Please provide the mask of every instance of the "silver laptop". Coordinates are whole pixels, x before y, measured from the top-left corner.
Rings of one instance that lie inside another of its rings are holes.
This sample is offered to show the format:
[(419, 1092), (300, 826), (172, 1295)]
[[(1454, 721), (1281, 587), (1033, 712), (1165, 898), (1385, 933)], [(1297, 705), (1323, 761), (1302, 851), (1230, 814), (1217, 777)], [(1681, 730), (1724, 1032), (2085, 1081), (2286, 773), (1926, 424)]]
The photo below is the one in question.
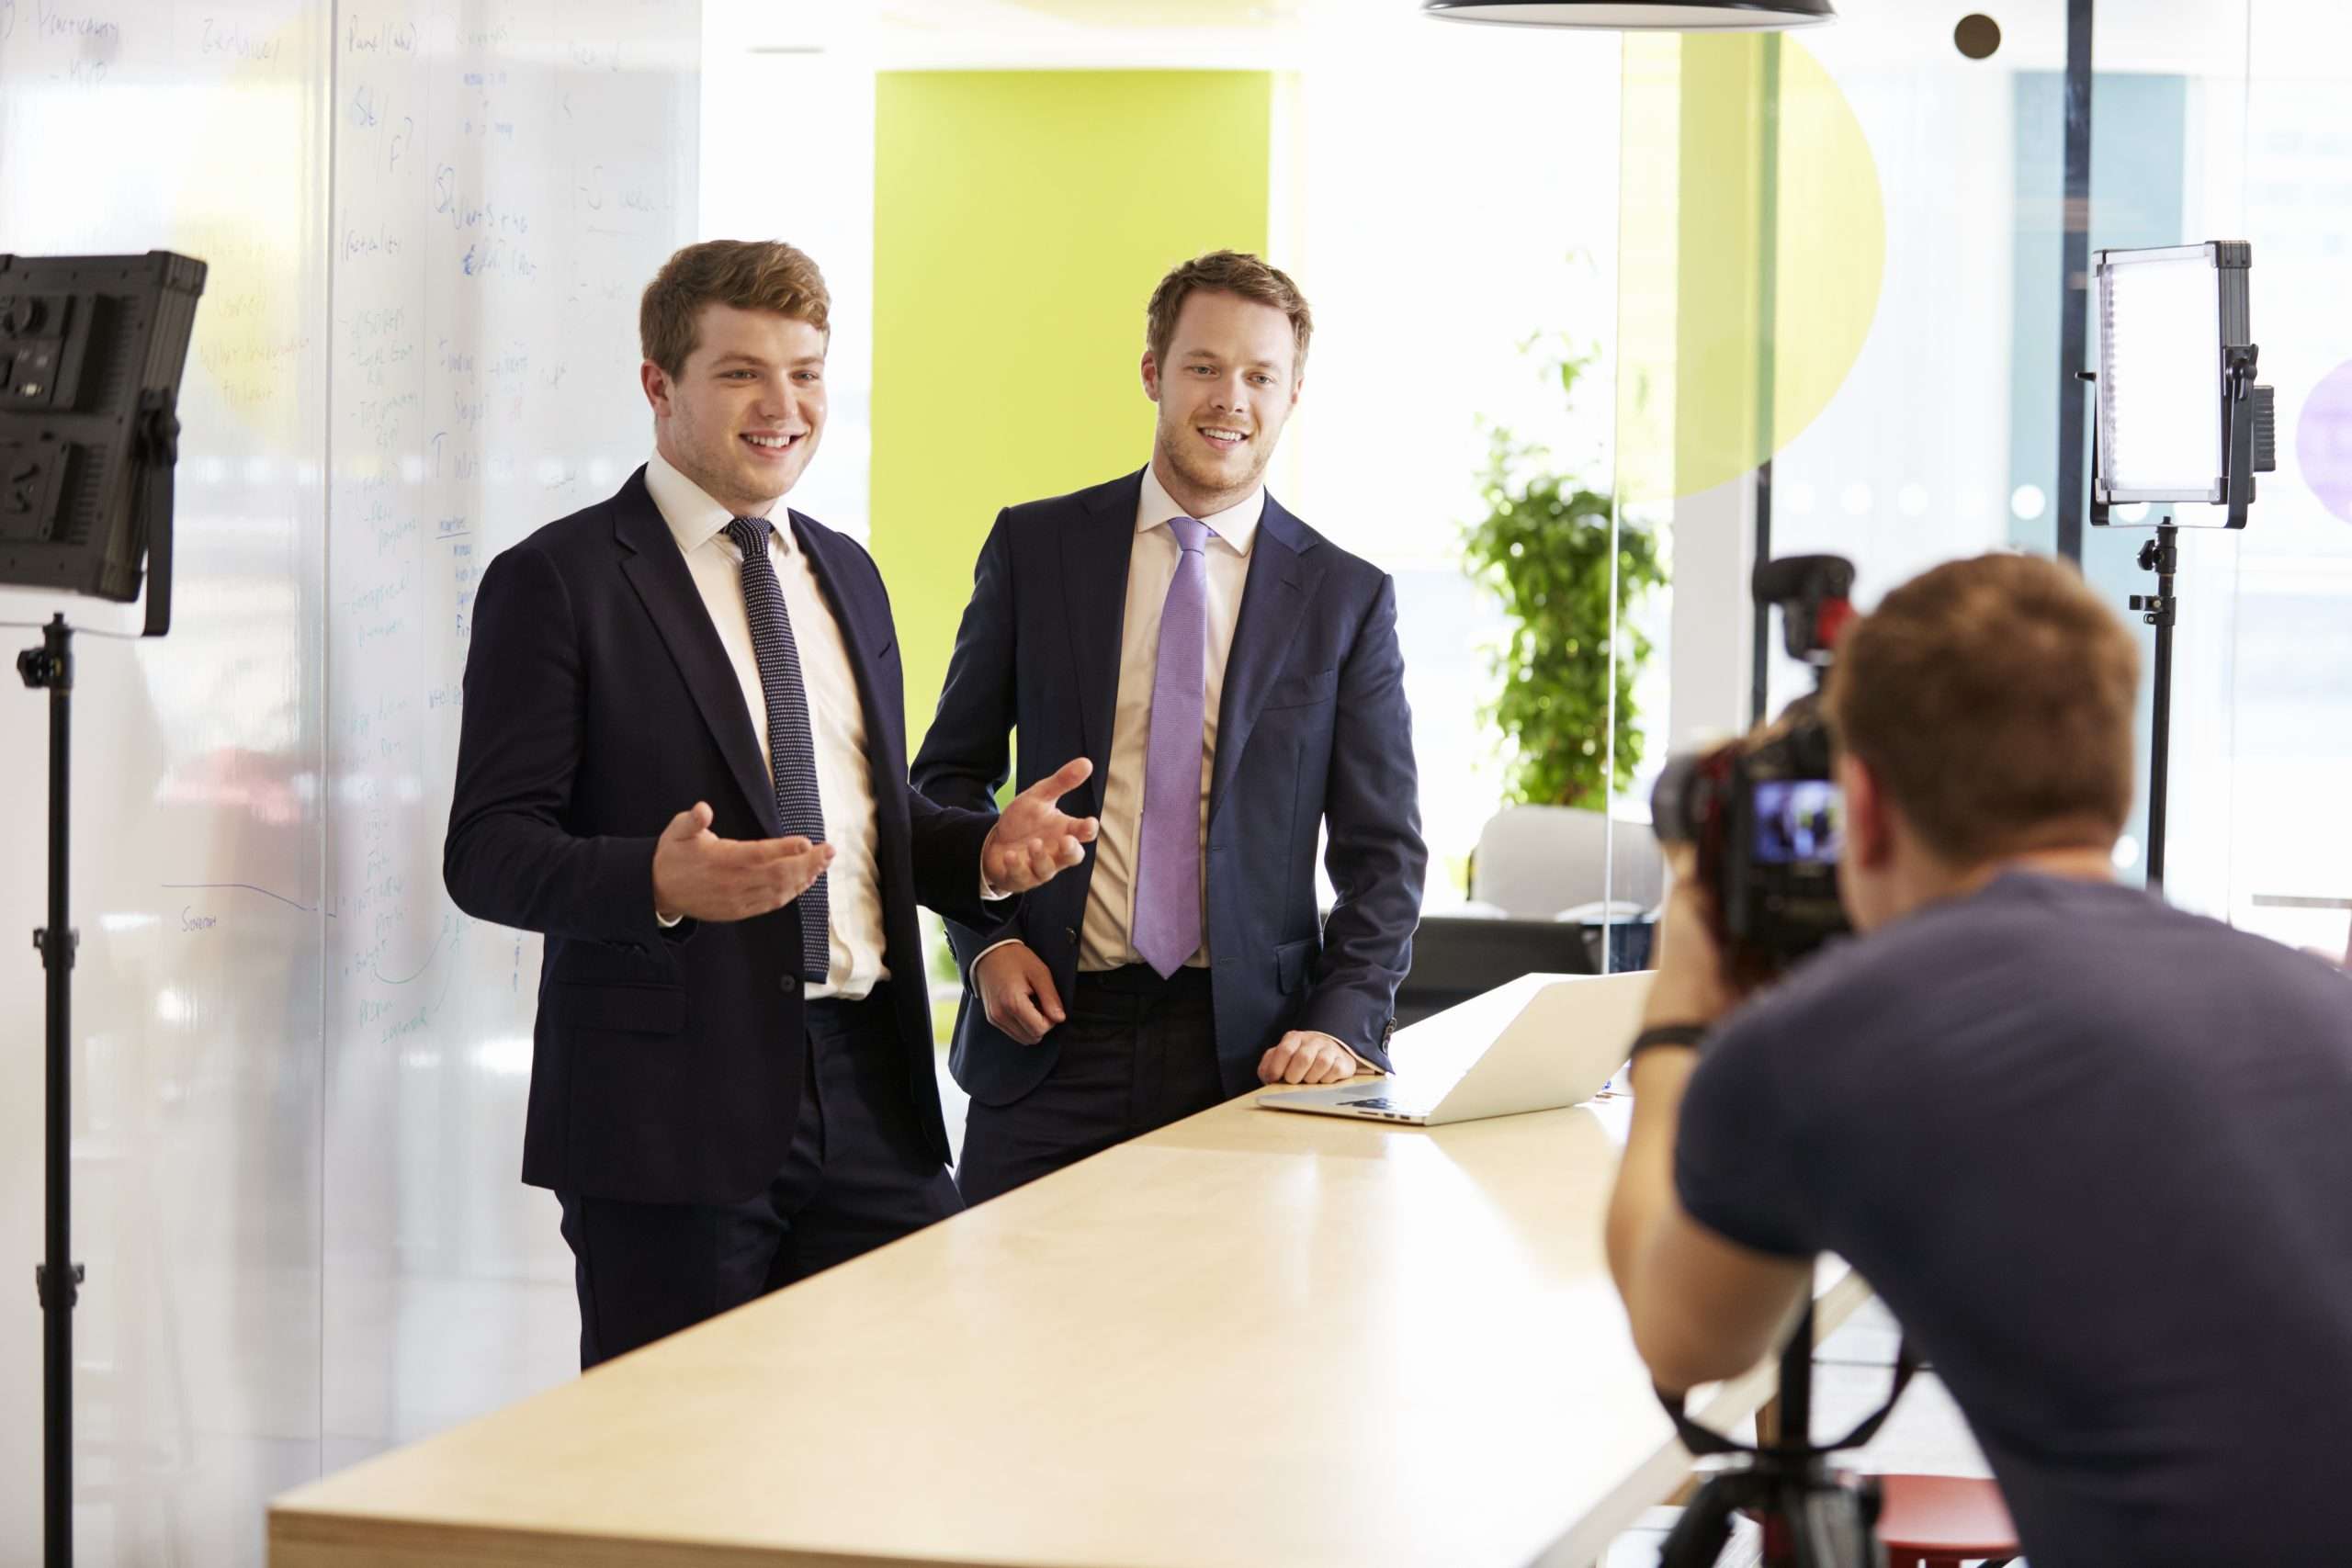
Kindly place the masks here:
[(1391, 1055), (1406, 1065), (1393, 1077), (1357, 1079), (1326, 1088), (1263, 1092), (1257, 1100), (1260, 1107), (1422, 1125), (1435, 1125), (1574, 1105), (1593, 1097), (1621, 1064), (1637, 1028), (1652, 974), (1643, 971), (1601, 976), (1529, 974), (1408, 1027), (1392, 1041)]

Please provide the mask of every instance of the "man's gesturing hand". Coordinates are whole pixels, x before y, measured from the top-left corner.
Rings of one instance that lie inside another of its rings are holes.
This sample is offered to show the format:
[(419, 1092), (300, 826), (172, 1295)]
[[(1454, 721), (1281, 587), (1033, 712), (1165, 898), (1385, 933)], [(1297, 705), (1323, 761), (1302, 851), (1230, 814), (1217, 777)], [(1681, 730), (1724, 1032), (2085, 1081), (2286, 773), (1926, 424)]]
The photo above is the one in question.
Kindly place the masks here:
[(799, 837), (749, 841), (720, 839), (709, 831), (713, 813), (707, 803), (699, 802), (673, 818), (658, 840), (652, 863), (653, 897), (657, 912), (664, 918), (689, 917), (701, 920), (733, 921), (774, 911), (803, 894), (831, 862), (834, 848)]
[(1083, 845), (1095, 838), (1098, 825), (1096, 818), (1072, 818), (1059, 810), (1057, 801), (1091, 777), (1092, 763), (1080, 757), (1014, 797), (1004, 809), (982, 847), (982, 874), (990, 889), (1001, 896), (1028, 891), (1083, 860)]
[(1066, 1019), (1047, 965), (1023, 942), (1010, 942), (991, 949), (974, 964), (973, 978), (989, 1023), (1023, 1044), (1037, 1044), (1053, 1027)]

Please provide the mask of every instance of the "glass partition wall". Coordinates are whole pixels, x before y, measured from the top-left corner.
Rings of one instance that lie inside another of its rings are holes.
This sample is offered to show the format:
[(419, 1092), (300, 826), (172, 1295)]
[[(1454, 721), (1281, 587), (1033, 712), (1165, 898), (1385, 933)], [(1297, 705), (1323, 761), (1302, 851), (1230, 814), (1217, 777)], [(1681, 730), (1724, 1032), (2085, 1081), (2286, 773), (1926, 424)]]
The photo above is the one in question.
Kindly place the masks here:
[[(2184, 508), (2174, 678), (2165, 892), (2175, 902), (2291, 942), (2344, 953), (2352, 905), (2352, 838), (2307, 804), (2338, 798), (2352, 777), (2352, 318), (2339, 304), (2352, 221), (2352, 138), (2335, 109), (2352, 78), (2352, 20), (2311, 0), (2115, 6), (2037, 0), (1967, 17), (1961, 7), (1850, 6), (1837, 26), (1769, 39), (1627, 35), (1623, 62), (1615, 470), (1623, 534), (1660, 538), (1669, 586), (1615, 603), (1616, 647), (1641, 630), (1659, 649), (1638, 686), (1643, 756), (1617, 814), (1638, 817), (1665, 753), (1776, 711), (1812, 682), (1747, 603), (1747, 571), (1758, 556), (1833, 551), (1856, 562), (1860, 604), (1937, 561), (2002, 547), (2077, 555), (2088, 579), (2134, 626), (2151, 667), (2154, 637), (2126, 600), (2155, 586), (2136, 560), (2154, 517), (2084, 526), (2083, 462), (2060, 462), (2087, 423), (2064, 323), (2085, 310), (2080, 364), (2091, 354), (2085, 292), (2067, 292), (2069, 222), (2086, 250), (2245, 238), (2254, 245), (2253, 317), (2264, 382), (2277, 388), (2279, 456), (2243, 535), (2217, 530), (2218, 509)], [(2087, 42), (2088, 199), (2067, 194), (2069, 50), (2080, 69)], [(2141, 793), (2117, 862), (2127, 878), (2144, 876), (2149, 681), (2143, 675)]]

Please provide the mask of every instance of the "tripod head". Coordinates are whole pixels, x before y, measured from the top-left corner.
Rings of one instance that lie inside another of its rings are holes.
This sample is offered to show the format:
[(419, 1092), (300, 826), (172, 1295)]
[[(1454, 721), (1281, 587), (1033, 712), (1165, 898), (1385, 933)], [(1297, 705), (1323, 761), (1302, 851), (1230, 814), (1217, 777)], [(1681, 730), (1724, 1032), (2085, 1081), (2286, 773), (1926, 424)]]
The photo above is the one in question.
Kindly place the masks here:
[(1660, 1553), (1660, 1568), (1706, 1568), (1717, 1561), (1728, 1540), (1734, 1512), (1756, 1516), (1763, 1526), (1765, 1568), (1876, 1568), (1883, 1560), (1874, 1531), (1881, 1504), (1876, 1481), (1834, 1470), (1827, 1461), (1831, 1453), (1865, 1445), (1885, 1421), (1917, 1368), (1906, 1343), (1898, 1352), (1892, 1389), (1880, 1408), (1840, 1438), (1816, 1447), (1809, 1438), (1815, 1314), (1808, 1303), (1781, 1352), (1779, 1420), (1774, 1439), (1750, 1449), (1699, 1426), (1686, 1415), (1679, 1398), (1659, 1394), (1686, 1447), (1695, 1456), (1740, 1456), (1743, 1461), (1720, 1469), (1702, 1485), (1668, 1537)]

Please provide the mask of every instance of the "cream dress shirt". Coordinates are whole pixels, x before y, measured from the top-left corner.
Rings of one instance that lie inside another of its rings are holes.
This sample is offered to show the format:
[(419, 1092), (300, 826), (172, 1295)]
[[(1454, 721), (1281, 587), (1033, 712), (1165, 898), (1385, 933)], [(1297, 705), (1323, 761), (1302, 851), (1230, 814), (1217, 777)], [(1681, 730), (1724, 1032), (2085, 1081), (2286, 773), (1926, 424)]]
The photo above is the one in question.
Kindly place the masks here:
[[(836, 852), (827, 874), (831, 954), (826, 981), (807, 990), (808, 999), (861, 999), (889, 976), (884, 962), (885, 931), (876, 865), (877, 823), (867, 754), (864, 711), (845, 640), (786, 518), (775, 521), (769, 553), (787, 608), (807, 694), (825, 836)], [(682, 554), (735, 672), (763, 762), (769, 762), (767, 710), (741, 585), (742, 553), (725, 531), (733, 514), (655, 452), (645, 469), (648, 489)]]
[[(1161, 612), (1182, 553), (1168, 521), (1191, 514), (1170, 498), (1154, 471), (1145, 469), (1127, 575), (1114, 722), (1094, 867), (1080, 933), (1080, 969), (1105, 970), (1141, 962), (1131, 939), (1150, 717)], [(1199, 793), (1203, 945), (1187, 963), (1195, 968), (1207, 965), (1205, 839), (1223, 679), (1246, 585), (1249, 559), (1266, 499), (1262, 486), (1236, 506), (1200, 519), (1215, 536), (1206, 541), (1206, 626), (1204, 656), (1204, 737)]]
[[(1104, 971), (1141, 962), (1131, 942), (1135, 868), (1139, 835), (1160, 615), (1182, 552), (1168, 522), (1191, 514), (1170, 498), (1155, 472), (1145, 468), (1128, 569), (1113, 739), (1096, 843), (1096, 860), (1080, 931), (1080, 970)], [(1204, 734), (1199, 814), (1202, 850), (1203, 945), (1188, 961), (1188, 967), (1207, 966), (1205, 838), (1222, 681), (1246, 585), (1249, 557), (1266, 498), (1261, 486), (1238, 505), (1202, 519), (1215, 536), (1205, 542), (1207, 627), (1204, 653)], [(1014, 940), (1010, 938), (984, 949), (972, 963)]]

